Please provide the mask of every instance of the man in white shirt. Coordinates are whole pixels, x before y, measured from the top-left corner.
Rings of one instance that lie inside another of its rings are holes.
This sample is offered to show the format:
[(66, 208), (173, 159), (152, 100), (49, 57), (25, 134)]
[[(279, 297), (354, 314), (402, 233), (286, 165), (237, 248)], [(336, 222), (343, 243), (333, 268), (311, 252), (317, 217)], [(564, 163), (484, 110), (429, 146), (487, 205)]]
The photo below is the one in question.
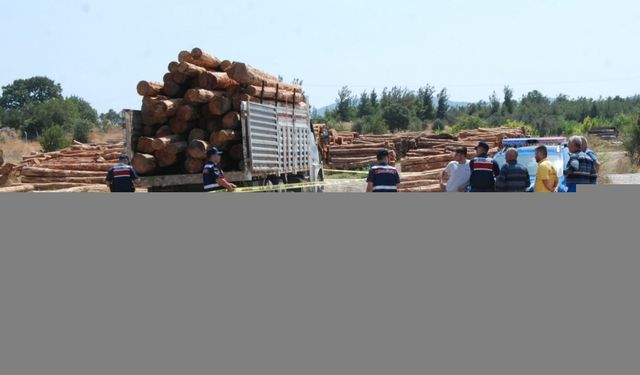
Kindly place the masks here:
[(468, 152), (467, 147), (460, 147), (455, 152), (454, 159), (441, 174), (441, 186), (443, 191), (450, 192), (465, 192), (467, 189), (470, 181), (471, 173), (469, 161), (467, 158)]

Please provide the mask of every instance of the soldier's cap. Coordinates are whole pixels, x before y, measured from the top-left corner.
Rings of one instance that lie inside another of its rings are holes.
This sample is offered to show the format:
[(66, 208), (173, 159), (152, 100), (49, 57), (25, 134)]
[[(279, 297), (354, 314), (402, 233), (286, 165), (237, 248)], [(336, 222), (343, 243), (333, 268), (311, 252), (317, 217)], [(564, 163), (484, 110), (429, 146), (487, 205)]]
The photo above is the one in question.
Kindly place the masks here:
[(209, 149), (207, 153), (207, 157), (216, 156), (218, 155), (222, 155), (222, 151), (221, 151), (217, 148), (214, 147), (214, 148)]
[(127, 160), (128, 162), (129, 158), (127, 154), (122, 154), (119, 156), (119, 160)]
[(480, 142), (476, 148), (475, 147), (476, 151), (478, 148), (482, 148), (488, 151), (489, 149), (490, 151), (490, 149), (489, 145), (485, 142)]
[(389, 156), (389, 151), (385, 149), (378, 151), (377, 156), (378, 159), (382, 159)]

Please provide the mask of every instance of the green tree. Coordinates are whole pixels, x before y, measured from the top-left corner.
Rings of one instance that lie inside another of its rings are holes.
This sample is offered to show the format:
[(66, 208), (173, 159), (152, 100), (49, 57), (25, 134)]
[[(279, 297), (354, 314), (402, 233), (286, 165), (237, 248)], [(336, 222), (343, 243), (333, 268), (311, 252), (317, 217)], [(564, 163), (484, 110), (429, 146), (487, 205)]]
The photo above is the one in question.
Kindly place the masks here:
[(494, 91), (490, 98), (490, 115), (494, 115), (500, 113), (501, 103), (497, 96), (496, 92)]
[(88, 102), (81, 98), (76, 96), (71, 96), (65, 99), (65, 100), (71, 104), (76, 107), (79, 118), (90, 122), (94, 124), (98, 123), (98, 113)]
[(411, 114), (408, 108), (397, 103), (393, 103), (388, 107), (383, 110), (382, 117), (390, 130), (393, 131), (400, 130), (404, 130), (408, 129), (411, 122)]
[(371, 104), (369, 95), (367, 92), (363, 92), (360, 97), (357, 109), (357, 116), (361, 118), (362, 117), (373, 115), (374, 112), (372, 104)]
[(433, 123), (433, 128), (434, 132), (441, 132), (445, 129), (445, 125), (444, 121), (440, 119), (436, 119)]
[(34, 105), (29, 112), (28, 117), (21, 128), (26, 134), (28, 138), (32, 138), (43, 133), (47, 129), (53, 126), (59, 126), (68, 131), (71, 131), (71, 126), (76, 119), (80, 118), (79, 111), (76, 105), (73, 101), (69, 101), (62, 99), (53, 99), (46, 102)]
[(73, 123), (72, 130), (73, 139), (79, 142), (84, 143), (89, 143), (92, 131), (94, 127), (93, 123), (85, 119), (78, 119)]
[(504, 89), (504, 104), (503, 108), (506, 114), (510, 115), (514, 113), (515, 109), (515, 102), (513, 99), (513, 91), (509, 86), (505, 86)]
[(370, 102), (372, 106), (374, 109), (375, 111), (379, 106), (378, 95), (375, 89), (371, 91), (370, 98)]
[(418, 105), (417, 116), (421, 121), (432, 120), (435, 118), (435, 109), (433, 101), (433, 97), (435, 92), (432, 86), (428, 85), (418, 90)]
[(638, 162), (640, 154), (640, 116), (636, 123), (626, 128), (623, 133), (624, 141), (624, 145), (629, 154), (634, 161)]
[(45, 130), (39, 140), (42, 147), (45, 152), (50, 152), (62, 149), (63, 148), (68, 147), (71, 143), (67, 137), (65, 130), (61, 126), (55, 125)]
[(353, 113), (352, 100), (353, 102), (352, 91), (348, 87), (344, 85), (338, 93), (337, 106), (336, 111), (337, 117), (339, 121), (351, 121), (353, 117)]
[(441, 91), (437, 96), (437, 101), (438, 103), (436, 113), (436, 118), (441, 120), (446, 118), (447, 113), (449, 110), (449, 98), (447, 93), (447, 89), (446, 88), (441, 90)]
[(57, 99), (62, 98), (62, 88), (52, 80), (46, 77), (31, 77), (33, 78), (15, 80), (12, 84), (2, 87), (3, 92), (0, 98), (0, 108), (5, 110), (14, 109), (21, 109), (33, 104), (42, 103), (52, 99)]
[(371, 115), (355, 120), (352, 130), (359, 133), (364, 134), (384, 134), (389, 133), (389, 128), (386, 124), (383, 118), (379, 115)]

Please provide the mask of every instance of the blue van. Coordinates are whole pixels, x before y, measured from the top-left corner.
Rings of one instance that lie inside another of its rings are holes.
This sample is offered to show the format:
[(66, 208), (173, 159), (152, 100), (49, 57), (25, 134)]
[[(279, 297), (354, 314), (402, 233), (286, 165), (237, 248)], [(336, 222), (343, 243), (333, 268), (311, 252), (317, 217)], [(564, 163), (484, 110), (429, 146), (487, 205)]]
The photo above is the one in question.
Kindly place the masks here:
[(568, 189), (564, 175), (564, 170), (569, 160), (568, 140), (563, 137), (555, 137), (553, 138), (534, 138), (504, 139), (502, 142), (502, 149), (496, 154), (494, 158), (502, 168), (506, 163), (505, 157), (506, 151), (510, 148), (517, 148), (519, 155), (518, 162), (529, 170), (531, 181), (531, 185), (527, 192), (533, 192), (534, 190), (538, 164), (535, 159), (535, 149), (541, 145), (546, 145), (548, 149), (548, 159), (555, 167), (558, 173), (559, 181), (559, 192), (567, 192)]

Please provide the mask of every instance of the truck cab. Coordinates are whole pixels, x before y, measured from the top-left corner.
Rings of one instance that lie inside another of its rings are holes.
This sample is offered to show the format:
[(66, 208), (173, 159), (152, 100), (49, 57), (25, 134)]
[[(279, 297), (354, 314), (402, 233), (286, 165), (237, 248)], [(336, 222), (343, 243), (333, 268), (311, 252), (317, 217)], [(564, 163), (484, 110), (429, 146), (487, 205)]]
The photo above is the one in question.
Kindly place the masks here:
[(558, 172), (559, 182), (559, 192), (566, 192), (568, 189), (564, 175), (564, 171), (569, 159), (568, 143), (567, 138), (561, 137), (552, 137), (548, 138), (528, 138), (504, 139), (500, 150), (494, 158), (502, 168), (506, 163), (505, 157), (506, 151), (510, 148), (516, 148), (519, 154), (517, 162), (527, 168), (530, 174), (531, 182), (528, 192), (533, 192), (535, 184), (538, 167), (535, 157), (535, 149), (541, 145), (547, 146), (548, 152), (548, 159), (554, 166)]

